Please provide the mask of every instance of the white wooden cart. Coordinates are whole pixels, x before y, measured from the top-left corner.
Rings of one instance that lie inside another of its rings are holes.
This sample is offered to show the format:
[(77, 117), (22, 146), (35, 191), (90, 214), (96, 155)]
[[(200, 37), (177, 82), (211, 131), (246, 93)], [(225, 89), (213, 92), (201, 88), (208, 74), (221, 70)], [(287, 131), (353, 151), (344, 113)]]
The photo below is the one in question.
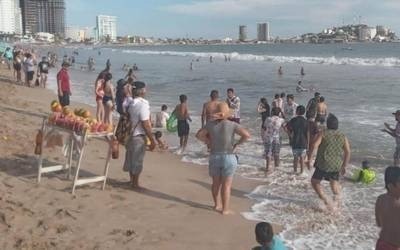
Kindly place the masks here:
[[(73, 180), (72, 194), (75, 194), (75, 190), (77, 186), (83, 185), (96, 182), (103, 182), (102, 190), (104, 190), (108, 173), (111, 156), (111, 145), (110, 141), (113, 135), (112, 133), (105, 133), (93, 134), (85, 132), (80, 135), (78, 135), (72, 130), (55, 125), (48, 124), (46, 117), (43, 121), (41, 131), (42, 129), (43, 138), (51, 131), (57, 131), (68, 135), (67, 152), (65, 164), (50, 166), (43, 166), (43, 162), (44, 138), (41, 147), (41, 153), (38, 159), (38, 183), (40, 183), (42, 174), (47, 173), (63, 170), (67, 170), (67, 177), (69, 180), (72, 173), (74, 147), (77, 147), (74, 137), (81, 137), (82, 147), (81, 145), (76, 165)], [(81, 164), (82, 159), (85, 152), (85, 147), (88, 142), (90, 138), (95, 138), (103, 140), (107, 143), (108, 149), (103, 175), (99, 176), (89, 177), (83, 178), (79, 178), (79, 173), (82, 167)]]

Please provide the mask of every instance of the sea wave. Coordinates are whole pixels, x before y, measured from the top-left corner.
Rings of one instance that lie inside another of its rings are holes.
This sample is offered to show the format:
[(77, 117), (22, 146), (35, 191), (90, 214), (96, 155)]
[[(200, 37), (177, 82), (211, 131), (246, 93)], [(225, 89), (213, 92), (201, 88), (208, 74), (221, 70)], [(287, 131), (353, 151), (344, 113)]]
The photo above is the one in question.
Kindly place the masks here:
[(369, 66), (400, 67), (400, 58), (395, 57), (379, 58), (366, 58), (334, 57), (336, 56), (328, 57), (295, 56), (279, 56), (267, 55), (245, 54), (241, 54), (237, 52), (228, 53), (212, 52), (197, 52), (165, 51), (141, 50), (122, 50), (122, 53), (128, 53), (146, 55), (154, 55), (175, 56), (203, 58), (208, 58), (211, 56), (215, 58), (220, 58), (224, 59), (226, 55), (232, 59), (246, 61), (266, 61), (278, 63), (300, 63), (315, 64), (338, 65), (348, 65)]

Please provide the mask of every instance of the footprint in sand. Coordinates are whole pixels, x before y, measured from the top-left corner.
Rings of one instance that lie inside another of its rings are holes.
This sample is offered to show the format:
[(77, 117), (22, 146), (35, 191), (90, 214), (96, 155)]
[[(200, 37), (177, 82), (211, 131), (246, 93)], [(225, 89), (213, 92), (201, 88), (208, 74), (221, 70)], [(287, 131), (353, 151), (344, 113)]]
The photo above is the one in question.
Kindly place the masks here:
[(120, 195), (114, 194), (110, 194), (110, 197), (113, 199), (117, 200), (122, 201), (126, 200), (126, 198)]

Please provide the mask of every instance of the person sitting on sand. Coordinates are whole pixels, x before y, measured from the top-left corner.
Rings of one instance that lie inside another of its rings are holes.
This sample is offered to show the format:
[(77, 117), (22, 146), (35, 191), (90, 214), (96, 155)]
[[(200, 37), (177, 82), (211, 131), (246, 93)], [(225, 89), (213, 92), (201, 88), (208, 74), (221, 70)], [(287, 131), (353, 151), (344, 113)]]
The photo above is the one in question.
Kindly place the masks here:
[(202, 112), (201, 121), (202, 127), (204, 127), (207, 122), (211, 119), (212, 115), (216, 113), (217, 107), (219, 102), (218, 97), (219, 99), (219, 94), (217, 90), (212, 90), (210, 94), (210, 101), (204, 103)]
[(163, 139), (163, 135), (161, 131), (156, 131), (154, 134), (155, 139), (157, 143), (158, 149), (162, 151), (168, 150), (169, 146), (165, 139)]
[[(319, 134), (315, 142), (312, 143), (308, 153), (308, 159), (310, 159), (314, 148), (318, 148), (316, 160), (314, 164), (315, 170), (311, 180), (312, 187), (321, 199), (329, 209), (334, 209), (333, 205), (328, 199), (322, 190), (321, 181), (325, 180), (329, 181), (334, 197), (334, 201), (339, 207), (341, 199), (339, 179), (339, 174), (344, 175), (346, 171), (346, 167), (350, 159), (350, 146), (348, 140), (344, 134), (338, 131), (339, 125), (339, 121), (335, 115), (330, 114), (327, 119), (327, 130)], [(310, 169), (310, 160), (308, 162), (308, 166)]]
[(192, 121), (189, 114), (188, 109), (187, 100), (187, 96), (185, 95), (181, 95), (179, 96), (180, 102), (180, 104), (178, 104), (173, 112), (176, 116), (178, 121), (177, 124), (177, 128), (178, 136), (180, 139), (180, 153), (184, 152), (188, 141), (189, 133), (190, 129), (188, 121)]
[[(214, 114), (213, 119), (209, 121), (206, 125), (197, 132), (196, 138), (210, 146), (209, 165), (209, 174), (212, 178), (212, 194), (214, 202), (214, 209), (220, 212), (224, 215), (232, 214), (229, 205), (231, 189), (234, 174), (237, 168), (238, 162), (237, 158), (234, 152), (238, 145), (242, 144), (249, 139), (250, 135), (249, 132), (237, 123), (228, 120), (231, 114), (228, 105), (224, 102), (220, 102), (217, 107), (218, 113)], [(239, 135), (240, 137), (239, 141), (235, 143), (234, 138), (235, 134)], [(219, 195), (221, 192), (221, 199), (219, 199)]]
[(166, 125), (168, 120), (170, 116), (167, 111), (168, 108), (167, 105), (163, 104), (161, 107), (161, 111), (156, 113), (156, 120), (155, 127), (160, 128), (166, 128)]
[(376, 220), (377, 226), (381, 228), (379, 238), (376, 244), (376, 250), (400, 250), (400, 181), (400, 168), (396, 166), (392, 166), (387, 168), (386, 168), (384, 177), (385, 183), (386, 193), (379, 196), (376, 201), (375, 210)]
[(376, 174), (375, 171), (370, 168), (369, 163), (366, 159), (362, 163), (362, 167), (361, 169), (357, 169), (355, 170), (351, 179), (355, 182), (360, 182), (366, 184), (370, 184), (374, 182), (376, 178)]
[(396, 118), (397, 123), (395, 128), (391, 128), (391, 127), (388, 123), (384, 123), (384, 124), (386, 128), (382, 130), (382, 131), (387, 133), (396, 139), (396, 146), (395, 151), (393, 156), (394, 160), (394, 166), (399, 166), (400, 160), (400, 110), (398, 110), (392, 115), (395, 115), (395, 120)]
[(272, 171), (271, 166), (271, 162), (273, 156), (274, 162), (275, 168), (279, 167), (280, 163), (281, 133), (281, 129), (285, 128), (285, 123), (284, 119), (279, 117), (280, 111), (279, 107), (274, 107), (271, 112), (271, 116), (266, 119), (263, 125), (263, 130), (264, 153), (266, 161), (266, 174), (270, 174)]
[(285, 250), (287, 249), (283, 242), (276, 236), (274, 236), (273, 229), (271, 224), (266, 222), (260, 222), (256, 224), (255, 231), (256, 241), (261, 245), (256, 247), (252, 248), (252, 250)]

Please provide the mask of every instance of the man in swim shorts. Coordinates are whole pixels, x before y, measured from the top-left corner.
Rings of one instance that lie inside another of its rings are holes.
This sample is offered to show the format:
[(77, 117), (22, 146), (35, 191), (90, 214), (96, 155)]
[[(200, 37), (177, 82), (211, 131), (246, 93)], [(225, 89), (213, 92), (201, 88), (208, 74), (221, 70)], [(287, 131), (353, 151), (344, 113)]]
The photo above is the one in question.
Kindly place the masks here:
[(219, 94), (217, 90), (212, 90), (210, 94), (210, 98), (211, 100), (205, 103), (204, 103), (203, 107), (201, 120), (202, 122), (202, 127), (204, 127), (206, 123), (210, 120), (212, 115), (216, 113), (217, 107), (217, 106), (219, 102), (218, 97), (219, 99)]
[[(341, 196), (340, 192), (341, 188), (339, 182), (339, 174), (344, 175), (346, 171), (346, 167), (350, 159), (350, 146), (348, 140), (344, 134), (338, 131), (339, 125), (338, 119), (332, 114), (330, 114), (327, 119), (327, 130), (319, 134), (314, 143), (312, 144), (308, 154), (309, 159), (310, 159), (314, 148), (318, 148), (316, 160), (314, 164), (315, 170), (311, 180), (312, 187), (321, 199), (329, 209), (334, 209), (334, 207), (330, 200), (329, 201), (322, 189), (321, 182), (323, 180), (329, 181), (334, 197), (333, 199), (338, 207), (340, 204)], [(308, 163), (308, 167), (310, 167), (310, 161)]]
[(188, 121), (192, 121), (191, 120), (188, 110), (187, 101), (187, 96), (185, 95), (181, 95), (179, 96), (180, 102), (180, 104), (178, 104), (173, 112), (177, 118), (178, 122), (177, 123), (177, 128), (178, 136), (180, 139), (180, 153), (184, 152), (187, 145), (190, 127)]

